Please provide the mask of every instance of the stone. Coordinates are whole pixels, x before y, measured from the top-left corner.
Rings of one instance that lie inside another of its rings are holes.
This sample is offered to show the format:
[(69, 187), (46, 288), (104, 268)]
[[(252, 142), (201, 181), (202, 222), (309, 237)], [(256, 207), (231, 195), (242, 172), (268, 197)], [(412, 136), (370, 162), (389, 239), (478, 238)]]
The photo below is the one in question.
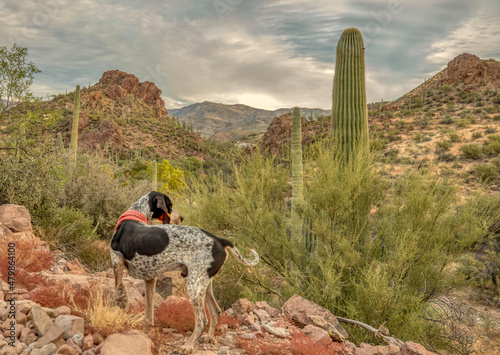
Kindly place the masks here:
[(71, 338), (76, 345), (80, 347), (84, 346), (83, 345), (84, 337), (82, 333), (78, 333), (74, 335)]
[[(14, 327), (14, 334), (16, 339), (18, 339), (20, 337), (21, 331), (25, 328), (24, 325), (20, 324), (15, 324)], [(3, 334), (6, 338), (12, 335), (10, 330), (6, 329), (3, 333)], [(6, 322), (9, 321), (8, 319)]]
[(46, 307), (42, 307), (42, 309), (49, 317), (54, 318), (53, 313), (54, 315), (54, 310), (52, 308)]
[(71, 314), (71, 310), (69, 307), (65, 306), (61, 306), (54, 309), (53, 313), (53, 317), (56, 318), (61, 315), (69, 315)]
[(96, 352), (94, 350), (90, 349), (85, 351), (81, 354), (84, 355), (96, 355)]
[(22, 312), (18, 309), (17, 308), (15, 315), (15, 317), (16, 323), (21, 324), (26, 324), (28, 320), (28, 319), (25, 313)]
[(34, 305), (28, 314), (28, 318), (32, 321), (37, 334), (40, 337), (44, 335), (50, 327), (54, 325), (52, 320), (42, 309), (39, 305)]
[(22, 300), (24, 301), (19, 301), (16, 303), (16, 307), (17, 311), (21, 312), (25, 314), (28, 314), (29, 312), (36, 303), (30, 300)]
[(51, 355), (55, 353), (56, 349), (56, 345), (52, 343), (50, 343), (39, 349), (33, 349), (30, 353), (30, 355)]
[(65, 340), (73, 336), (78, 333), (84, 333), (84, 319), (80, 317), (71, 315), (61, 315), (56, 318), (54, 322), (56, 326), (65, 331), (63, 337)]
[(95, 333), (93, 334), (94, 344), (97, 345), (98, 345), (104, 341), (104, 340), (103, 336), (99, 333)]
[(83, 341), (83, 347), (82, 345), (83, 350), (87, 350), (93, 347), (94, 345), (94, 339), (92, 335), (90, 334), (86, 336)]
[(434, 355), (436, 354), (430, 351), (429, 351), (423, 346), (419, 344), (415, 343), (411, 341), (407, 341), (401, 348), (399, 353), (397, 354), (400, 355)]
[(282, 307), (282, 312), (293, 320), (304, 326), (310, 324), (309, 316), (318, 316), (323, 318), (334, 326), (337, 331), (346, 339), (349, 335), (340, 324), (333, 314), (328, 310), (320, 306), (315, 303), (295, 294), (288, 300), (285, 303)]
[(275, 336), (283, 338), (288, 338), (290, 335), (288, 331), (284, 328), (280, 327), (275, 327), (264, 323), (262, 324), (261, 325), (262, 329)]
[(9, 229), (10, 231), (15, 232), (31, 231), (31, 219), (29, 211), (23, 206), (16, 205), (12, 204), (5, 204), (0, 206), (0, 223)]
[(250, 326), (255, 323), (255, 317), (251, 314), (247, 314), (244, 318), (242, 322), (243, 325)]
[(42, 337), (38, 339), (37, 344), (42, 348), (46, 345), (50, 343), (55, 342), (63, 337), (65, 331), (61, 329), (56, 326), (51, 326), (47, 331)]
[(279, 310), (275, 308), (270, 306), (266, 301), (259, 301), (255, 303), (258, 309), (262, 309), (264, 310), (273, 318), (279, 317), (280, 313), (280, 311)]
[(76, 354), (81, 355), (83, 351), (82, 350), (79, 346), (75, 344), (73, 340), (71, 338), (66, 340), (66, 345), (70, 346), (71, 348), (75, 350)]
[(152, 355), (152, 342), (145, 333), (135, 330), (130, 330), (123, 333), (110, 335), (102, 344), (100, 351), (100, 355), (134, 355), (138, 354), (145, 355)]
[(29, 337), (28, 339), (29, 334), (33, 334), (33, 330), (27, 327), (24, 327), (21, 331), (20, 335), (19, 336), (19, 340), (24, 343), (26, 344), (30, 344), (32, 342), (29, 342)]
[(236, 301), (231, 307), (235, 313), (235, 314), (240, 315), (247, 313), (256, 309), (256, 305), (252, 302), (245, 298), (241, 298)]
[(76, 351), (70, 346), (66, 344), (64, 344), (58, 349), (56, 354), (67, 355), (76, 355)]
[(327, 331), (332, 339), (338, 342), (342, 342), (346, 340), (345, 339), (343, 335), (334, 327), (334, 325), (328, 322), (323, 318), (318, 316), (310, 315), (312, 316), (308, 316), (310, 323), (311, 324), (321, 328)]
[(251, 330), (257, 332), (258, 332), (262, 331), (262, 327), (258, 322), (254, 322), (256, 323), (253, 323), (250, 327)]
[(272, 319), (268, 312), (263, 309), (254, 309), (252, 312), (256, 315), (261, 322), (270, 322)]
[(332, 339), (327, 331), (319, 327), (310, 324), (306, 326), (302, 329), (303, 333), (313, 340), (313, 342), (322, 345), (327, 346), (332, 343)]

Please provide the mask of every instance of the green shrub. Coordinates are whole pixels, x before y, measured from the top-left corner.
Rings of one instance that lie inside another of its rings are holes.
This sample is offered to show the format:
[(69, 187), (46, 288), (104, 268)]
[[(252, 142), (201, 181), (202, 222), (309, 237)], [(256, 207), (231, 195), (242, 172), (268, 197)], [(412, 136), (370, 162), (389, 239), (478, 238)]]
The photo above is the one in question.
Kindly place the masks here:
[(482, 148), (476, 144), (472, 143), (470, 144), (465, 144), (460, 147), (460, 151), (461, 151), (465, 158), (470, 159), (475, 159), (473, 160), (480, 158), (482, 155)]
[(489, 164), (477, 164), (474, 168), (474, 175), (481, 180), (486, 182), (490, 182), (498, 176), (498, 169), (495, 165)]
[(449, 138), (451, 143), (456, 143), (462, 141), (462, 136), (457, 132), (452, 132), (448, 133), (448, 135)]
[(452, 143), (448, 140), (443, 140), (441, 141), (436, 143), (438, 153), (439, 152), (443, 152), (447, 151), (452, 147)]

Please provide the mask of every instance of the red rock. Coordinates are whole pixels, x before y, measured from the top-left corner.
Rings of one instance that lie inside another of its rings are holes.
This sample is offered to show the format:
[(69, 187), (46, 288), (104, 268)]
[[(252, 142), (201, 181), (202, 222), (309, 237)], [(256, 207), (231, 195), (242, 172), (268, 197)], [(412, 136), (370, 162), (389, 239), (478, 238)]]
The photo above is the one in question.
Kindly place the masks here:
[(103, 355), (139, 354), (144, 355), (148, 355), (152, 354), (152, 341), (143, 333), (136, 330), (130, 330), (120, 334), (112, 334), (102, 343), (102, 347), (100, 349), (100, 354)]
[(327, 331), (321, 328), (311, 325), (306, 325), (308, 326), (304, 327), (302, 331), (310, 338), (315, 342), (313, 343), (317, 343), (321, 345), (327, 346), (332, 343), (332, 339)]
[(38, 338), (37, 344), (41, 347), (42, 347), (52, 342), (55, 342), (63, 337), (64, 331), (56, 326), (51, 326), (47, 331), (39, 340)]
[(335, 328), (344, 338), (348, 338), (348, 333), (343, 328), (333, 314), (328, 310), (296, 294), (288, 300), (285, 303), (282, 307), (282, 312), (293, 320), (304, 326), (310, 324), (309, 316), (313, 315), (324, 318), (327, 322), (332, 324)]
[(423, 346), (419, 344), (409, 341), (407, 341), (401, 349), (398, 355), (434, 355), (436, 354), (430, 351), (429, 351)]
[(89, 335), (86, 336), (83, 341), (83, 350), (87, 350), (93, 347), (94, 345), (94, 341), (93, 336), (89, 334)]
[(252, 302), (245, 298), (244, 298), (237, 300), (231, 307), (235, 313), (235, 314), (240, 315), (247, 313), (256, 309), (256, 305)]
[(0, 206), (0, 223), (8, 228), (13, 232), (32, 231), (31, 224), (31, 219), (29, 211), (23, 206), (16, 205), (12, 204), (5, 204)]
[(54, 309), (53, 313), (53, 317), (56, 318), (61, 315), (69, 315), (71, 314), (71, 310), (69, 307), (65, 306), (61, 306), (55, 309)]
[(76, 351), (70, 346), (66, 344), (64, 344), (58, 349), (56, 354), (67, 355), (76, 355)]

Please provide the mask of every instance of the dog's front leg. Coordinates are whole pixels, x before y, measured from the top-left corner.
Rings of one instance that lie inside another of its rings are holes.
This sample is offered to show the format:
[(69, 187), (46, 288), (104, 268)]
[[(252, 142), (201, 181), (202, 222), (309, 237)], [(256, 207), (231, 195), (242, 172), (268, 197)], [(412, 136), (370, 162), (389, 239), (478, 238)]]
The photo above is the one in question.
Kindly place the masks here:
[(154, 326), (154, 300), (156, 281), (156, 277), (152, 279), (145, 280), (145, 314), (144, 325), (145, 331), (148, 331), (150, 326)]

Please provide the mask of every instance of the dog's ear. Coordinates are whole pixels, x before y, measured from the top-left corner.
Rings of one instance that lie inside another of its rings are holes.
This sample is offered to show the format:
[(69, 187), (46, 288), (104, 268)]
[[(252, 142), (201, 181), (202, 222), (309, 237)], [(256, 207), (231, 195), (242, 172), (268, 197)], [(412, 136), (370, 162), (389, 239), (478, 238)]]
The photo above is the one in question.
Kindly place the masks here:
[(163, 221), (163, 224), (169, 224), (170, 222), (172, 210), (172, 204), (170, 200), (167, 195), (156, 192), (152, 198), (151, 208), (153, 213), (152, 217)]

